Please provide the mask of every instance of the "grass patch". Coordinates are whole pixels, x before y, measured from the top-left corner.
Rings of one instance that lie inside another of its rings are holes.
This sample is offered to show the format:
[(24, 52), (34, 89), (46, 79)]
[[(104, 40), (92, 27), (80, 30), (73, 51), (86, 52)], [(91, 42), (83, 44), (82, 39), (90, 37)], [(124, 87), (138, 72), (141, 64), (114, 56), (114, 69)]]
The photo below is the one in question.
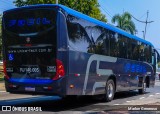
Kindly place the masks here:
[(0, 72), (0, 81), (3, 81), (4, 80), (4, 76), (3, 73)]
[(2, 67), (4, 66), (0, 65), (0, 70), (4, 68)]

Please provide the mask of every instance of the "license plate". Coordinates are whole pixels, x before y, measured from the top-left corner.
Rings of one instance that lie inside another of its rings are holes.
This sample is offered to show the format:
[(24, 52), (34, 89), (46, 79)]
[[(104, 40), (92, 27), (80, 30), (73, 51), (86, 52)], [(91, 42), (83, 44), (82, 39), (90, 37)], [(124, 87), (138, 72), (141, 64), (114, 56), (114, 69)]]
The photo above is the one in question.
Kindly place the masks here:
[(25, 87), (25, 91), (35, 91), (35, 87)]
[(38, 67), (31, 67), (27, 68), (23, 67), (19, 69), (20, 73), (38, 73), (40, 71)]

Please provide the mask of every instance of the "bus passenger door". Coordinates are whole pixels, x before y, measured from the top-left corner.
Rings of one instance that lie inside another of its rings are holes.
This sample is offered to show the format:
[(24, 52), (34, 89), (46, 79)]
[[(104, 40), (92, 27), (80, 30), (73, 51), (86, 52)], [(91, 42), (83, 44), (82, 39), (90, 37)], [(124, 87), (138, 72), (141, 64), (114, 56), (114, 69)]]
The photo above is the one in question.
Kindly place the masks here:
[(129, 81), (130, 90), (136, 89), (138, 86), (140, 73), (139, 72), (141, 71), (138, 71), (142, 68), (143, 68), (141, 64), (137, 62), (132, 62), (131, 64), (130, 62), (130, 67), (129, 78), (128, 83)]
[(135, 72), (134, 74), (130, 75), (129, 83), (130, 89), (131, 90), (136, 89), (138, 86), (138, 81), (139, 83), (138, 79), (139, 81), (138, 76)]
[(129, 79), (129, 76), (126, 74), (117, 74), (117, 90), (120, 91), (125, 91), (129, 90), (129, 81), (128, 83)]
[[(115, 71), (117, 71), (117, 90), (120, 91), (127, 91), (129, 88), (129, 77), (130, 79), (129, 74), (129, 70), (130, 64), (127, 63), (129, 62), (124, 62), (124, 60), (120, 59), (119, 60), (119, 65), (118, 63), (116, 68), (115, 66)], [(117, 69), (118, 68), (120, 69)]]
[(130, 89), (130, 73), (129, 75), (125, 75), (125, 78), (124, 83), (125, 83), (124, 87), (126, 91)]

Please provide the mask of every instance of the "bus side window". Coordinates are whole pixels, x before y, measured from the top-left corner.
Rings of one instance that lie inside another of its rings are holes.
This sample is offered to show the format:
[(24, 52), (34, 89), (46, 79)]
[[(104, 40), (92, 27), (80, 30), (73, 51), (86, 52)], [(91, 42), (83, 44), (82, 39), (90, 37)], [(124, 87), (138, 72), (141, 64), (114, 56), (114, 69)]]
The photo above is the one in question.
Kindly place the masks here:
[(132, 48), (133, 56), (133, 60), (139, 60), (139, 52), (138, 41), (134, 40), (132, 40)]
[(104, 45), (106, 37), (105, 29), (101, 27), (97, 26), (93, 26), (90, 32), (91, 34), (90, 33), (91, 37), (92, 38), (90, 38), (92, 42), (92, 44), (94, 48), (94, 53), (97, 54), (104, 55), (105, 53), (105, 43)]
[(145, 45), (144, 44), (140, 42), (139, 45), (139, 57), (140, 61), (144, 61), (144, 49)]
[(80, 19), (77, 19), (76, 17), (69, 15), (68, 14), (67, 20), (68, 18), (67, 25), (68, 31), (69, 41), (69, 45), (71, 50), (74, 50), (84, 52), (88, 52), (88, 47), (92, 46), (91, 45), (91, 42), (89, 37), (85, 29), (81, 23), (80, 21), (84, 21)]
[(151, 61), (151, 53), (150, 46), (149, 45), (145, 45), (144, 52), (144, 59), (146, 60), (143, 60), (150, 63)]
[(104, 51), (104, 55), (110, 56), (110, 41), (109, 37), (108, 30), (105, 31), (106, 39), (104, 41), (104, 46), (105, 50)]
[(127, 45), (127, 58), (129, 59), (133, 59), (132, 44), (132, 39), (128, 38), (127, 41), (128, 42)]
[(104, 33), (100, 35), (95, 42), (95, 53), (98, 54), (105, 55), (105, 49), (106, 51), (105, 46), (106, 48), (105, 41), (106, 37), (105, 33)]
[(127, 49), (128, 51), (127, 46), (128, 46), (127, 39), (125, 36), (121, 35), (120, 34), (119, 47), (119, 51), (120, 49), (119, 54), (120, 52), (119, 57), (123, 58), (127, 58), (127, 52), (128, 54)]
[(119, 52), (118, 49), (119, 45), (118, 47), (118, 37), (116, 33), (111, 31), (109, 31), (109, 35), (110, 45), (110, 56), (116, 57), (120, 54), (117, 53)]

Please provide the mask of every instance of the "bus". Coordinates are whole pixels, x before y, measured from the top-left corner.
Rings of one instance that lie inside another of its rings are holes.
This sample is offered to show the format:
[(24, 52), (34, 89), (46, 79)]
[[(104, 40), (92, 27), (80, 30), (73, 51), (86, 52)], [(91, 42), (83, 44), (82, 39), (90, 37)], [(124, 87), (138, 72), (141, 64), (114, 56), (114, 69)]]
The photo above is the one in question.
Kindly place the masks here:
[(74, 10), (62, 5), (47, 4), (45, 5), (35, 5), (12, 9), (3, 12), (2, 27), (3, 59), (5, 86), (7, 92), (16, 93), (37, 93), (47, 95), (57, 95), (62, 97), (69, 96), (81, 96), (88, 95), (93, 96), (102, 95), (105, 101), (109, 101), (113, 100), (115, 93), (123, 91), (138, 90), (141, 95), (146, 92), (146, 88), (153, 87), (155, 83), (156, 65), (158, 54), (154, 47), (151, 43), (136, 36), (130, 34), (118, 28), (106, 23), (97, 20)]

